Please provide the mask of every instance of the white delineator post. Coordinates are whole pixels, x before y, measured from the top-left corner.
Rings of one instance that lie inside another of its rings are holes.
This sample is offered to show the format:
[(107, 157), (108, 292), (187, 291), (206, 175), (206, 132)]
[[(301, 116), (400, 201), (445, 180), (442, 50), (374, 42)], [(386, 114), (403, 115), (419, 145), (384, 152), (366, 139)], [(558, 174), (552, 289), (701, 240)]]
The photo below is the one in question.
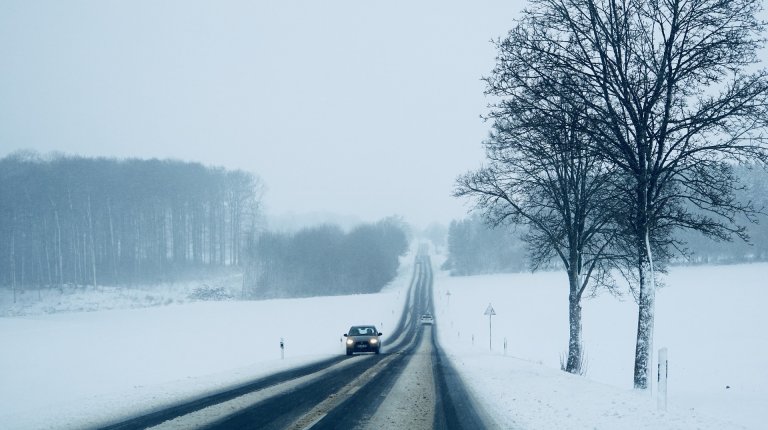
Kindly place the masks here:
[(660, 348), (658, 355), (658, 371), (657, 375), (658, 383), (658, 388), (657, 405), (659, 410), (667, 411), (667, 390), (668, 368), (668, 352), (667, 348)]

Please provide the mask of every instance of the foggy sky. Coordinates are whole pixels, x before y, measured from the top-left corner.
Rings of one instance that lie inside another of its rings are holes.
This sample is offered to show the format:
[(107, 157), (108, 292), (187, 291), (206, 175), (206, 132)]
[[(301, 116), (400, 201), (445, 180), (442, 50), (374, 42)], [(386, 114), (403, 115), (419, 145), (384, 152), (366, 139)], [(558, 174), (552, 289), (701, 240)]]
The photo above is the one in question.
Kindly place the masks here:
[(98, 156), (178, 159), (247, 170), (260, 176), (266, 185), (265, 204), (269, 214), (329, 212), (372, 220), (397, 213), (421, 227), (433, 220), (444, 222), (464, 216), (467, 205), (450, 196), (456, 176), (481, 165), (483, 158), (481, 143), (490, 127), (479, 118), (488, 105), (480, 78), (490, 72), (496, 55), (490, 40), (506, 35), (523, 4), (519, 1), (209, 1), (54, 1), (4, 0), (0, 5), (0, 157), (21, 149)]

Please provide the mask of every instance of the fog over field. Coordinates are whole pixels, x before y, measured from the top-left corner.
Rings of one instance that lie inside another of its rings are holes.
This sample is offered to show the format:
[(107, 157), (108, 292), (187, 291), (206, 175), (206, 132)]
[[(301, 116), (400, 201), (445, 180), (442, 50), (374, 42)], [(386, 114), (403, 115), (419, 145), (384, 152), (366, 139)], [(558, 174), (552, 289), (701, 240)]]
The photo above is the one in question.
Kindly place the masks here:
[[(402, 424), (420, 413), (402, 408), (406, 394), (421, 396), (420, 427), (462, 427), (459, 415), (478, 427), (550, 429), (758, 429), (768, 426), (768, 344), (765, 337), (768, 262), (768, 15), (761, 0), (687, 0), (683, 2), (534, 0), (423, 1), (147, 0), (122, 1), (3, 0), (0, 6), (0, 428), (96, 428), (154, 410), (168, 422), (191, 415), (171, 407), (252, 387), (248, 394), (206, 406), (225, 412), (232, 400), (250, 413), (280, 404), (286, 414), (270, 425), (340, 423), (355, 400), (385, 411), (398, 410)], [(351, 324), (378, 325), (384, 340), (344, 338)], [(669, 348), (668, 403), (658, 366), (660, 348)], [(252, 385), (277, 376), (288, 378), (266, 388)], [(348, 358), (356, 347), (371, 353), (380, 344), (383, 352)], [(309, 399), (300, 408), (290, 395)]]
[(68, 5), (57, 1), (30, 2), (13, 0), (4, 3), (0, 23), (0, 157), (19, 150), (114, 157), (171, 158), (248, 171), (259, 175), (267, 185), (265, 204), (271, 214), (328, 212), (372, 221), (397, 213), (423, 227), (435, 219), (444, 223), (464, 214), (463, 204), (449, 196), (456, 174), (481, 164), (483, 153), (478, 143), (488, 134), (479, 116), (487, 106), (480, 77), (491, 69), (495, 54), (490, 40), (505, 35), (523, 3), (491, 0), (470, 3), (433, 1), (366, 4), (346, 0), (332, 3), (267, 1), (263, 2), (234, 1), (223, 5), (205, 1), (80, 2)]

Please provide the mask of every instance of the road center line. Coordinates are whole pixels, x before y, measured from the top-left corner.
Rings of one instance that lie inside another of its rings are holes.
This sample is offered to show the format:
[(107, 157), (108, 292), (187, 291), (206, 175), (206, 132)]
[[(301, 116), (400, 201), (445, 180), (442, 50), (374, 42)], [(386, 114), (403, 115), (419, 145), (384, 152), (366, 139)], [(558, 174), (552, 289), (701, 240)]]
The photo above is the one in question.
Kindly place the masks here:
[(348, 398), (363, 386), (369, 382), (384, 368), (393, 360), (399, 356), (399, 354), (392, 354), (387, 356), (346, 385), (336, 393), (331, 395), (287, 428), (291, 430), (302, 430), (309, 429), (330, 411), (336, 407)]
[[(357, 358), (342, 361), (320, 371), (255, 391), (233, 399), (204, 408), (149, 428), (159, 430), (185, 430), (202, 429), (228, 416), (250, 407), (262, 401), (288, 392), (302, 385), (313, 381), (332, 371), (345, 368), (357, 362)], [(370, 359), (372, 356), (357, 356), (361, 359)]]

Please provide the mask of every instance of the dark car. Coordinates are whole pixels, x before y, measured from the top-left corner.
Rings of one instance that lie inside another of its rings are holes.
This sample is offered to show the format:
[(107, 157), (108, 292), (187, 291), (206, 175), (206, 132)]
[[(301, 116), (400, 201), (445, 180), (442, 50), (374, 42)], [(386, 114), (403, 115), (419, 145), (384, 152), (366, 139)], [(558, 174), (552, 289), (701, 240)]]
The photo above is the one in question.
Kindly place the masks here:
[(346, 338), (346, 354), (351, 356), (355, 352), (373, 352), (379, 355), (381, 346), (380, 336), (383, 334), (378, 331), (375, 326), (369, 325), (364, 326), (352, 326), (347, 333), (343, 334)]
[(422, 315), (420, 320), (422, 325), (433, 325), (434, 323), (434, 319), (432, 315), (428, 313)]

